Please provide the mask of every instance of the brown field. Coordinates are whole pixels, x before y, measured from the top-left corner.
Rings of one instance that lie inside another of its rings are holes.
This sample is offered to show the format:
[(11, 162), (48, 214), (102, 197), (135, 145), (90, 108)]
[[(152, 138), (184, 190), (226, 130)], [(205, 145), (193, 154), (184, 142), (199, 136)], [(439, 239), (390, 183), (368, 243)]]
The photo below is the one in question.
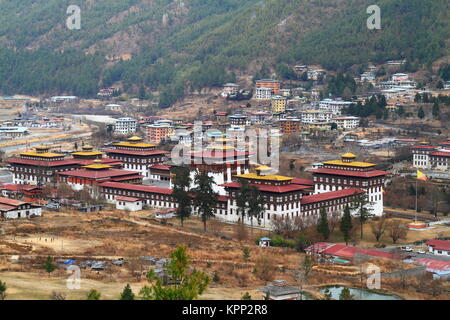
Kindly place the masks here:
[[(209, 275), (212, 280), (217, 273), (216, 281), (211, 281), (208, 289), (199, 299), (239, 299), (245, 292), (249, 292), (254, 299), (261, 299), (262, 295), (257, 289), (276, 279), (283, 279), (292, 284), (299, 285), (294, 280), (294, 272), (298, 268), (303, 255), (292, 249), (282, 248), (259, 248), (255, 243), (255, 239), (268, 233), (260, 230), (248, 231), (246, 240), (237, 241), (237, 226), (224, 224), (217, 221), (208, 222), (209, 232), (203, 232), (201, 222), (196, 218), (190, 218), (182, 229), (176, 219), (166, 226), (150, 219), (152, 212), (148, 211), (132, 214), (111, 211), (92, 214), (83, 214), (75, 212), (46, 212), (42, 218), (24, 221), (2, 221), (0, 244), (0, 280), (7, 282), (8, 299), (50, 299), (53, 291), (64, 293), (67, 299), (84, 299), (91, 288), (101, 292), (103, 299), (117, 299), (124, 286), (130, 282), (136, 295), (146, 282), (145, 275), (150, 266), (137, 257), (148, 256), (167, 259), (178, 244), (187, 245), (192, 268), (203, 271)], [(66, 286), (67, 273), (64, 267), (59, 267), (49, 276), (41, 266), (47, 256), (66, 259), (111, 261), (122, 256), (127, 263), (120, 267), (109, 264), (107, 269), (99, 272), (81, 268), (81, 290), (69, 290)], [(321, 285), (340, 283), (356, 286), (359, 282), (358, 267), (348, 267), (316, 265), (307, 284), (304, 289), (319, 297), (317, 287)], [(428, 295), (415, 293), (413, 289), (399, 289), (395, 282), (386, 287), (387, 292), (395, 292), (406, 298), (421, 298)], [(267, 257), (270, 262), (270, 271), (264, 279), (255, 269), (259, 268), (261, 257)], [(400, 265), (384, 260), (369, 261), (383, 267), (383, 271), (395, 270)], [(242, 247), (250, 248), (250, 259), (245, 262), (242, 255)], [(233, 240), (223, 240), (212, 234), (220, 234)]]

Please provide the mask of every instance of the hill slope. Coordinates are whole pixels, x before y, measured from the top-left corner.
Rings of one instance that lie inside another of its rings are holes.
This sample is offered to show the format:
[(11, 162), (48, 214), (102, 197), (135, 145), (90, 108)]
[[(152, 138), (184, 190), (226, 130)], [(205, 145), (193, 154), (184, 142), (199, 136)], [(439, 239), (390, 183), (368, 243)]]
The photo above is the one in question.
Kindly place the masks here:
[[(122, 81), (125, 89), (137, 91), (140, 86), (162, 90), (162, 106), (166, 106), (182, 95), (185, 89), (198, 89), (208, 85), (218, 85), (234, 78), (233, 72), (255, 72), (264, 63), (271, 65), (300, 62), (321, 64), (330, 69), (345, 68), (354, 64), (400, 58), (407, 58), (417, 64), (428, 64), (449, 53), (446, 43), (450, 29), (448, 0), (421, 1), (417, 0), (381, 0), (377, 3), (382, 11), (382, 30), (368, 30), (366, 26), (367, 6), (375, 3), (371, 0), (232, 0), (213, 1), (193, 0), (81, 0), (81, 30), (68, 30), (65, 26), (68, 1), (54, 0), (41, 1), (35, 0), (0, 0), (0, 44), (0, 91), (7, 93), (71, 93), (79, 95), (93, 95), (99, 87)], [(130, 61), (121, 61), (113, 58), (125, 55), (134, 56)]]

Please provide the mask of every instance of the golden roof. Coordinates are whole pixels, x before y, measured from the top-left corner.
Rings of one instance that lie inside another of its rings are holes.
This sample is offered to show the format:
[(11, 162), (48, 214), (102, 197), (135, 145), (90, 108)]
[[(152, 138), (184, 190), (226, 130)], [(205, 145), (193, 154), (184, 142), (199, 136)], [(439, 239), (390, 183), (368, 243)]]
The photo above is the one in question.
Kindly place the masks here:
[(143, 141), (144, 139), (140, 137), (136, 136), (134, 136), (129, 138), (126, 140), (131, 142), (136, 141), (134, 142), (138, 141)]
[(48, 158), (52, 158), (61, 157), (65, 156), (63, 154), (59, 154), (51, 152), (39, 153), (40, 152), (30, 151), (32, 152), (27, 152), (19, 154), (22, 156), (30, 156)]
[(277, 175), (270, 175), (260, 176), (255, 173), (249, 173), (247, 174), (238, 175), (235, 177), (239, 178), (252, 179), (261, 180), (280, 181), (289, 181), (293, 179), (292, 177), (289, 177)]
[(272, 170), (272, 168), (265, 165), (262, 165), (254, 169), (257, 171), (268, 171)]
[(324, 162), (324, 164), (329, 165), (337, 165), (353, 167), (359, 167), (366, 168), (375, 166), (375, 164), (363, 162), (354, 161), (352, 162), (344, 162), (341, 160), (336, 160), (332, 161)]
[(147, 148), (156, 147), (156, 145), (152, 144), (145, 143), (141, 143), (125, 142), (119, 142), (121, 143), (116, 143), (113, 145), (117, 146), (126, 147), (130, 147)]
[(90, 156), (103, 155), (103, 153), (102, 152), (94, 151), (87, 151), (83, 152), (76, 152), (72, 153), (72, 155), (85, 156)]
[(85, 168), (90, 169), (100, 170), (98, 169), (105, 169), (112, 168), (112, 166), (103, 164), (96, 163), (94, 164), (89, 165), (83, 167)]
[(351, 153), (347, 153), (345, 154), (344, 154), (340, 157), (345, 158), (356, 158), (357, 156)]

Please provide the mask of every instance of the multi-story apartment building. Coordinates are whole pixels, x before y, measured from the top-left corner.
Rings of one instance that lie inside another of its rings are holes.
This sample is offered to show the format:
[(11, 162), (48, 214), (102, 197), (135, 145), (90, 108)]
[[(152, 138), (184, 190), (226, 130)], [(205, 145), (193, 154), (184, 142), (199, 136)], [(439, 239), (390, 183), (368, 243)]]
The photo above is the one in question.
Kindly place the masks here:
[(282, 96), (281, 96), (278, 95), (271, 98), (271, 105), (272, 113), (281, 113), (286, 111), (287, 102), (287, 98)]
[(330, 120), (331, 123), (336, 123), (338, 127), (343, 129), (350, 130), (359, 127), (360, 122), (360, 118), (359, 117), (349, 116), (344, 116), (346, 117), (340, 116), (342, 117), (335, 117)]
[(319, 102), (319, 109), (331, 112), (335, 115), (341, 115), (344, 108), (348, 108), (353, 103), (348, 101), (336, 100), (329, 99), (325, 99)]
[(322, 110), (305, 110), (300, 113), (301, 118), (301, 122), (305, 124), (316, 124), (320, 123), (325, 124), (329, 123), (330, 121), (334, 116), (335, 115), (331, 112)]
[(282, 133), (285, 134), (290, 134), (299, 132), (301, 129), (301, 120), (297, 118), (289, 117), (279, 120), (279, 125)]
[(268, 88), (272, 90), (272, 94), (275, 95), (279, 95), (280, 86), (280, 82), (279, 80), (269, 79), (262, 79), (256, 81), (256, 88)]
[(263, 87), (259, 88), (256, 88), (255, 91), (255, 99), (265, 100), (269, 99), (273, 96), (273, 92), (272, 89)]
[(130, 118), (120, 118), (116, 120), (114, 127), (114, 133), (120, 135), (126, 135), (131, 134), (136, 132), (137, 128), (138, 121), (136, 119)]
[(144, 126), (144, 130), (146, 137), (146, 139), (150, 142), (154, 144), (158, 144), (163, 140), (170, 138), (174, 133), (175, 132), (175, 128), (169, 123), (163, 122), (158, 122), (156, 123)]

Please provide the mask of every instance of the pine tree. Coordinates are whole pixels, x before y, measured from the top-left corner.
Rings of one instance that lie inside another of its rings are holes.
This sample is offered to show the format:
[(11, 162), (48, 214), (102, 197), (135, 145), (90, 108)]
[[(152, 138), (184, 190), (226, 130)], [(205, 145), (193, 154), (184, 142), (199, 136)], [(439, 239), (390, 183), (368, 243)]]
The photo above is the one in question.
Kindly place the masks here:
[(50, 277), (50, 273), (54, 271), (56, 268), (55, 263), (54, 265), (52, 257), (48, 256), (46, 260), (43, 265), (43, 267), (49, 274)]
[(217, 201), (217, 193), (213, 189), (214, 180), (205, 172), (197, 172), (195, 179), (195, 183), (196, 187), (190, 191), (194, 197), (193, 203), (199, 214), (204, 225), (204, 229), (206, 232), (206, 225), (207, 221), (214, 216), (214, 207)]
[(340, 226), (340, 230), (342, 233), (347, 246), (348, 244), (349, 239), (350, 241), (350, 234), (353, 227), (352, 222), (352, 217), (350, 211), (350, 209), (348, 205), (346, 205), (341, 221)]
[(241, 297), (241, 300), (252, 300), (252, 299), (251, 295), (247, 292)]
[(323, 207), (320, 211), (320, 215), (319, 222), (317, 226), (317, 230), (320, 235), (322, 235), (322, 236), (324, 240), (328, 240), (330, 234), (330, 230), (329, 228), (327, 214), (324, 208)]
[(0, 279), (0, 300), (5, 300), (6, 298), (6, 289), (7, 291), (6, 283), (1, 281)]
[(94, 289), (92, 289), (92, 291), (91, 289), (87, 295), (87, 300), (100, 300), (101, 294), (101, 293)]
[(363, 231), (364, 223), (368, 221), (373, 215), (370, 208), (371, 203), (368, 198), (367, 194), (362, 194), (364, 195), (359, 195), (354, 203), (354, 205), (353, 209), (357, 210), (356, 217), (358, 218), (360, 225), (360, 234), (361, 240), (363, 237)]
[(120, 299), (121, 300), (134, 300), (135, 298), (135, 296), (131, 288), (130, 284), (127, 284), (124, 288), (121, 294)]
[(434, 118), (435, 118), (439, 117), (440, 113), (440, 108), (438, 103), (436, 101), (433, 105), (432, 110), (432, 114)]
[(340, 300), (354, 300), (354, 296), (353, 296), (348, 288), (343, 288), (340, 294), (339, 299)]
[(188, 192), (191, 183), (190, 172), (189, 168), (183, 167), (178, 167), (174, 169), (174, 175), (173, 182), (174, 182), (173, 189), (173, 197), (178, 205), (176, 212), (176, 214), (180, 221), (182, 227), (185, 219), (191, 215), (192, 206), (192, 200)]
[(422, 106), (420, 106), (418, 112), (418, 116), (421, 120), (422, 119), (425, 117), (425, 114)]

